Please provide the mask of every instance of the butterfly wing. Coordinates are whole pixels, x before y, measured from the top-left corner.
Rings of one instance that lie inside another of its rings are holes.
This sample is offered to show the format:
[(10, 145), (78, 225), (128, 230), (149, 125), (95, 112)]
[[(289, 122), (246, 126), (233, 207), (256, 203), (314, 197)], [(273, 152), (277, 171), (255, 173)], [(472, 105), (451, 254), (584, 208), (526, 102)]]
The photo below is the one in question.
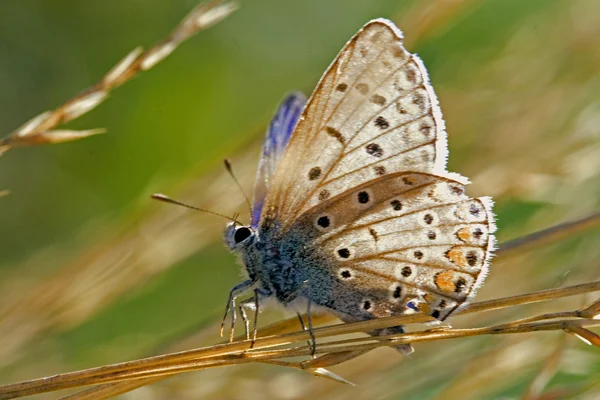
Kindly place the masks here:
[(347, 43), (325, 73), (308, 102), (274, 176), (266, 201), (271, 219), (275, 219), (286, 228), (300, 215), (319, 203), (340, 193), (349, 188), (390, 173), (408, 170), (431, 173), (444, 173), (447, 152), (444, 125), (435, 95), (429, 83), (426, 71), (420, 59), (406, 51), (402, 44), (403, 35), (390, 21), (379, 19), (369, 22)]
[(288, 143), (292, 133), (297, 123), (306, 102), (305, 96), (299, 92), (294, 92), (286, 97), (279, 107), (275, 115), (270, 124), (265, 137), (255, 183), (252, 214), (252, 227), (256, 228), (259, 221), (265, 197), (269, 188), (270, 182), (282, 155)]
[[(471, 199), (465, 194), (463, 182), (431, 174), (407, 172), (387, 175), (352, 189), (321, 203), (295, 221), (289, 232), (290, 236), (299, 235), (309, 242), (304, 255), (314, 267), (308, 268), (309, 296), (318, 304), (330, 308), (344, 320), (351, 321), (422, 311), (440, 320), (444, 319), (473, 296), (486, 275), (491, 254), (495, 243), (493, 234), (495, 230), (490, 198)], [(337, 290), (323, 290), (315, 283), (336, 281)]]

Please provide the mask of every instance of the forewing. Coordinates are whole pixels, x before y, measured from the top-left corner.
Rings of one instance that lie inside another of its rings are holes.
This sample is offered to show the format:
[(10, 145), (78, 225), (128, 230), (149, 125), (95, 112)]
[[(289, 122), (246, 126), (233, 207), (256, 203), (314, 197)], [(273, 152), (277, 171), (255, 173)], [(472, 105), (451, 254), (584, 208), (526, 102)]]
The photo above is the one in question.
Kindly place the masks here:
[(264, 142), (256, 178), (254, 192), (252, 216), (252, 221), (251, 225), (256, 228), (259, 221), (265, 197), (269, 188), (271, 181), (281, 157), (288, 143), (292, 133), (299, 119), (306, 102), (305, 96), (299, 92), (295, 92), (286, 97), (279, 107), (267, 130)]
[[(471, 199), (465, 194), (463, 182), (428, 174), (411, 172), (390, 174), (325, 201), (309, 211), (293, 224), (290, 235), (301, 235), (309, 244), (305, 251), (318, 261), (319, 267), (309, 270), (309, 282), (335, 281), (338, 289), (309, 295), (348, 321), (422, 311), (442, 320), (470, 299), (483, 281), (494, 245), (494, 226), (490, 198)], [(343, 301), (338, 297), (341, 292), (344, 297)]]
[(276, 172), (266, 200), (270, 216), (286, 227), (297, 217), (320, 202), (336, 195), (349, 188), (392, 173), (406, 171), (441, 173), (445, 172), (446, 146), (446, 134), (435, 94), (429, 83), (427, 73), (420, 59), (405, 50), (402, 43), (403, 35), (390, 21), (378, 19), (369, 22), (348, 42), (325, 73), (307, 104)]

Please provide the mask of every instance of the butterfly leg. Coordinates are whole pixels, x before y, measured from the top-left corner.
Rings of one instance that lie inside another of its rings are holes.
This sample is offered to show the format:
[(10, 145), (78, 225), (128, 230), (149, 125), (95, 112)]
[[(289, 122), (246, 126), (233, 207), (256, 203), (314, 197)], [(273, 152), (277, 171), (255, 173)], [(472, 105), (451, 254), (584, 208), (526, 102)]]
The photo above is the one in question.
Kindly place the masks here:
[[(311, 310), (312, 301), (310, 295), (306, 296), (307, 300), (307, 327), (305, 324), (303, 319), (299, 312), (296, 312), (303, 330), (304, 331), (308, 330), (311, 338), (307, 343), (311, 348), (311, 355), (314, 359), (316, 350), (316, 340), (312, 323)], [(290, 298), (295, 298), (302, 290), (306, 289), (310, 292), (309, 281), (307, 280), (301, 283), (301, 285), (294, 293)]]
[(247, 314), (246, 309), (253, 310), (254, 312), (255, 308), (255, 301), (254, 297), (249, 297), (251, 298), (246, 299), (240, 303), (239, 308), (245, 328), (246, 340), (250, 340), (250, 323)]
[(315, 359), (316, 347), (316, 338), (314, 334), (314, 331), (312, 321), (311, 307), (312, 303), (310, 296), (308, 299), (307, 310), (307, 320), (308, 330), (311, 338), (310, 343), (311, 341), (311, 357)]
[(268, 297), (271, 293), (260, 288), (254, 288), (254, 312), (255, 310), (254, 317), (254, 322), (252, 339), (250, 347), (252, 349), (254, 346), (257, 336), (258, 324), (259, 304), (259, 300), (260, 296)]
[(305, 331), (307, 329), (303, 319), (300, 313), (298, 312), (297, 311), (297, 316), (301, 325), (303, 331)]
[(236, 318), (236, 314), (235, 299), (242, 293), (251, 287), (256, 283), (256, 280), (249, 279), (237, 285), (231, 289), (226, 306), (226, 309), (222, 321), (220, 331), (221, 338), (223, 335), (224, 327), (227, 316), (231, 310), (232, 316), (231, 327), (230, 331), (229, 340), (231, 343), (233, 340), (234, 330)]
[[(297, 314), (297, 315), (303, 331), (307, 331), (307, 328), (301, 315), (298, 311)], [(307, 345), (314, 349), (313, 342), (314, 344), (314, 336), (312, 331), (309, 331), (313, 340), (307, 340)], [(314, 350), (312, 353), (314, 359)]]

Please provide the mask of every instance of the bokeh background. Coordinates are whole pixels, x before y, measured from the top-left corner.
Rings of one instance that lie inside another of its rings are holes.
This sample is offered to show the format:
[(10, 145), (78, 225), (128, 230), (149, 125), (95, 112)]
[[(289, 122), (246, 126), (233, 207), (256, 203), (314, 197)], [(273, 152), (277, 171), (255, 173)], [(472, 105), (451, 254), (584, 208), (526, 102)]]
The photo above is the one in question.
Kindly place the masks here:
[[(600, 192), (600, 3), (594, 0), (537, 0), (441, 1), (373, 0), (297, 1), (242, 0), (240, 9), (221, 23), (186, 42), (166, 61), (118, 89), (97, 109), (68, 126), (76, 129), (106, 127), (109, 133), (71, 143), (13, 150), (0, 159), (0, 188), (12, 192), (0, 200), (0, 384), (219, 342), (218, 325), (229, 288), (240, 280), (240, 268), (220, 243), (224, 220), (151, 201), (150, 193), (161, 191), (187, 202), (227, 214), (246, 213), (242, 195), (225, 172), (221, 160), (230, 158), (241, 182), (250, 193), (263, 132), (278, 102), (293, 89), (309, 93), (344, 43), (370, 18), (389, 17), (405, 32), (407, 48), (423, 57), (439, 97), (449, 131), (450, 169), (471, 178), (470, 195), (494, 195), (501, 242), (597, 210)], [(304, 398), (385, 399), (600, 398), (600, 351), (561, 333), (534, 333), (516, 336), (475, 338), (421, 344), (409, 361), (390, 349), (380, 349), (332, 370), (359, 385), (347, 387), (299, 372), (266, 365), (251, 365), (186, 374), (127, 394), (123, 398), (299, 399)], [(116, 62), (138, 45), (149, 47), (163, 38), (198, 3), (194, 1), (124, 0), (21, 0), (0, 2), (0, 132), (8, 133), (33, 116), (54, 107), (100, 79)], [(478, 298), (486, 299), (599, 279), (600, 233), (591, 231), (508, 260), (498, 260)], [(522, 308), (523, 315), (507, 311), (506, 319), (580, 307), (585, 299), (581, 298)], [(544, 397), (526, 397), (543, 368), (550, 369)], [(454, 319), (455, 326), (473, 326), (494, 322), (484, 316)], [(285, 317), (275, 309), (261, 315), (262, 324)]]

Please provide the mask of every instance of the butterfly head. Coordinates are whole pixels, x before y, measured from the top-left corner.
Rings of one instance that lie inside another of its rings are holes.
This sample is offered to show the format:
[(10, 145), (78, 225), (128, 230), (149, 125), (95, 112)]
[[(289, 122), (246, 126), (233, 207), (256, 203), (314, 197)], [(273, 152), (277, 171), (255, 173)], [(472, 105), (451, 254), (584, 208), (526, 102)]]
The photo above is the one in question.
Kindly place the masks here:
[(224, 234), (224, 239), (226, 244), (231, 251), (241, 251), (245, 247), (254, 242), (256, 236), (256, 232), (251, 226), (247, 226), (241, 225), (235, 222), (231, 222), (226, 226)]

